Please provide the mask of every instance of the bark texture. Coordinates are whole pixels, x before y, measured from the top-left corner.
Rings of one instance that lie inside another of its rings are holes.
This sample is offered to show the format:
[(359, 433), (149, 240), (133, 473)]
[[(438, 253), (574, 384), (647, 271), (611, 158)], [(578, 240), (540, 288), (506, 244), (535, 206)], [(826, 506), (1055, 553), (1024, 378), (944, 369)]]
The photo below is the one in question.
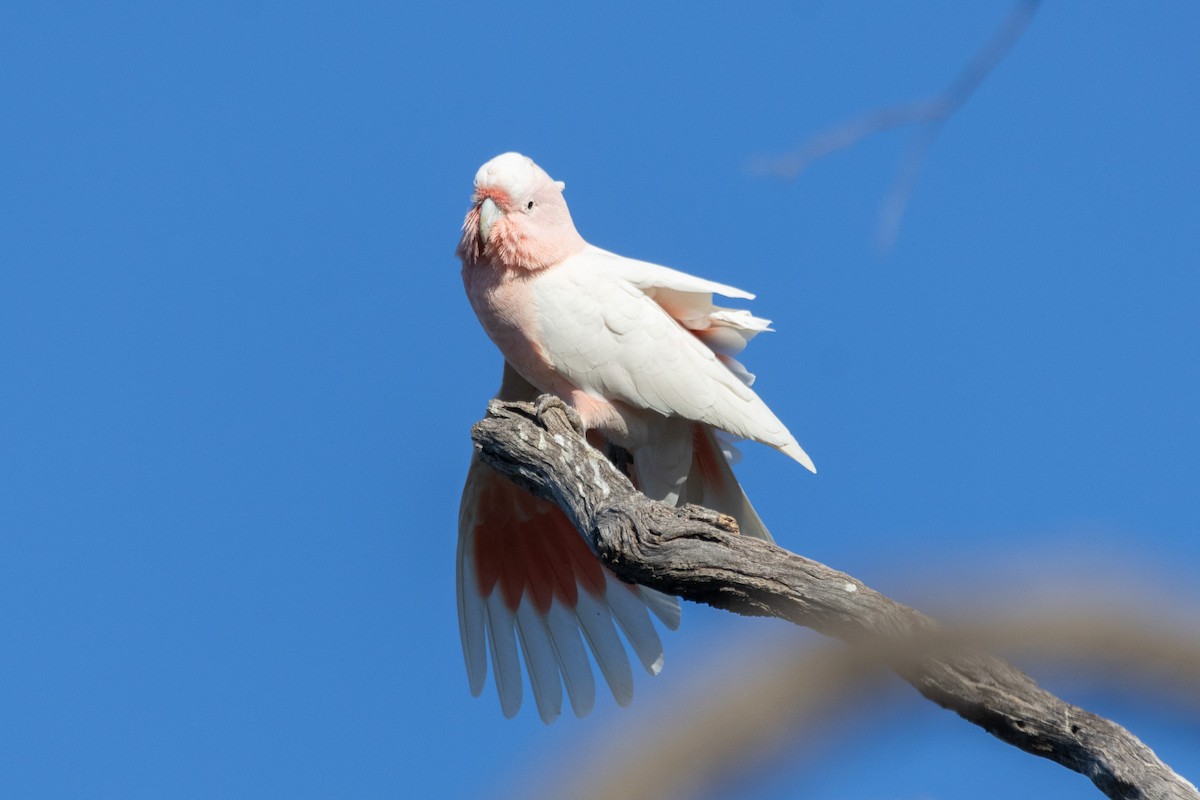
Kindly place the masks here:
[(586, 443), (576, 414), (555, 397), (544, 395), (535, 403), (491, 401), (487, 416), (471, 432), (483, 460), (518, 484), (562, 507), (600, 559), (621, 578), (690, 600), (747, 615), (775, 616), (871, 650), (926, 697), (1008, 743), (1085, 775), (1108, 797), (1129, 799), (1200, 798), (1200, 791), (1159, 760), (1153, 751), (1120, 725), (1059, 699), (1009, 663), (968, 644), (953, 644), (933, 619), (875, 591), (849, 575), (766, 542), (738, 535), (735, 520), (697, 506), (673, 508), (643, 497), (605, 457)]

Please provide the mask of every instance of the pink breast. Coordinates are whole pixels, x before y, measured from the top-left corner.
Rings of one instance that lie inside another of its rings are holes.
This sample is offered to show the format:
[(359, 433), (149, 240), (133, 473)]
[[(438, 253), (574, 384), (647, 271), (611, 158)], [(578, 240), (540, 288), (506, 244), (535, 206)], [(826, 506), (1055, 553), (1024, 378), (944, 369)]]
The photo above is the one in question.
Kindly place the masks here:
[(566, 398), (576, 389), (554, 370), (540, 337), (532, 288), (532, 274), (500, 269), (484, 263), (464, 268), (464, 282), (471, 304), (485, 331), (511, 365), (527, 380), (542, 392), (551, 392)]

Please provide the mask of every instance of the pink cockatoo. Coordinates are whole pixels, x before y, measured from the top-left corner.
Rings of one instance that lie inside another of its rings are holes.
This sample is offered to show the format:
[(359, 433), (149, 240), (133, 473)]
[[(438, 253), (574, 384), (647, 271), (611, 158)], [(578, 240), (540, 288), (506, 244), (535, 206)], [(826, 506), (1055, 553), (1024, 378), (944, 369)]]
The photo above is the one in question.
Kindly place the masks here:
[[(629, 476), (645, 495), (672, 504), (693, 502), (735, 517), (744, 535), (771, 538), (731, 472), (731, 445), (717, 438), (717, 432), (770, 445), (815, 472), (813, 464), (791, 434), (750, 387), (754, 379), (733, 356), (770, 323), (745, 311), (714, 306), (712, 294), (752, 300), (750, 293), (661, 266), (625, 258), (588, 244), (576, 230), (563, 197), (563, 187), (526, 156), (506, 152), (479, 168), (457, 252), (462, 261), (464, 285), (475, 313), (506, 361), (498, 398), (527, 401), (544, 392), (557, 395), (578, 411), (586, 428), (630, 453)], [(614, 621), (646, 669), (654, 675), (662, 666), (662, 645), (648, 612), (673, 629), (679, 622), (678, 600), (647, 588), (623, 583), (602, 565), (558, 508), (520, 489), (474, 457), (460, 507), (458, 555), (458, 605), (463, 648), (472, 693), (478, 695), (485, 683), (489, 646), (495, 682), (505, 716), (516, 714), (522, 697), (521, 652), (541, 719), (550, 723), (561, 711), (563, 685), (577, 716), (585, 715), (594, 703), (594, 683), (584, 638), (619, 705), (632, 698), (632, 673)]]

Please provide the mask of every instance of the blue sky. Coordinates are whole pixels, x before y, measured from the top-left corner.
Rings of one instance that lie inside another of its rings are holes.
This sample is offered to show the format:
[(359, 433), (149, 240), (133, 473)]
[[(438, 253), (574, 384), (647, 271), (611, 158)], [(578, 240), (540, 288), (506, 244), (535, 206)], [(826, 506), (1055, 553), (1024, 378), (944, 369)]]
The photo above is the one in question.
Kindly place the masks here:
[[(746, 167), (860, 111), (933, 93), (947, 82), (1008, 11), (1008, 3), (909, 2), (569, 7), (565, 4), (5, 4), (0, 10), (0, 634), (0, 794), (9, 797), (278, 797), (521, 796), (524, 782), (578, 761), (597, 737), (667, 715), (681, 696), (717, 660), (755, 656), (762, 642), (820, 642), (802, 631), (688, 605), (659, 678), (639, 680), (634, 707), (542, 726), (532, 708), (504, 721), (492, 691), (470, 698), (460, 656), (453, 595), (454, 521), (474, 423), (499, 380), (499, 359), (465, 303), (453, 250), (477, 166), (503, 150), (522, 150), (563, 181), (579, 230), (596, 245), (757, 291), (754, 310), (777, 323), (746, 355), (762, 393), (821, 468), (816, 478), (766, 448), (748, 448), (740, 477), (779, 541), (934, 613), (1048, 604), (1056, 597), (1107, 595), (1150, 614), (1168, 604), (1194, 631), (1200, 494), (1194, 489), (1200, 402), (1200, 10), (1193, 4), (1047, 4), (1009, 56), (943, 130), (926, 163), (893, 250), (879, 259), (871, 245), (877, 215), (907, 141), (904, 131), (877, 137), (819, 163), (793, 183), (754, 176)], [(831, 742), (805, 759), (801, 741), (724, 796), (923, 797), (1097, 796), (1087, 780), (1003, 745), (896, 684), (877, 714), (846, 713), (867, 749)], [(1194, 710), (1140, 677), (1106, 682), (1028, 666), (1068, 699), (1124, 722), (1186, 776), (1200, 778), (1200, 727)]]

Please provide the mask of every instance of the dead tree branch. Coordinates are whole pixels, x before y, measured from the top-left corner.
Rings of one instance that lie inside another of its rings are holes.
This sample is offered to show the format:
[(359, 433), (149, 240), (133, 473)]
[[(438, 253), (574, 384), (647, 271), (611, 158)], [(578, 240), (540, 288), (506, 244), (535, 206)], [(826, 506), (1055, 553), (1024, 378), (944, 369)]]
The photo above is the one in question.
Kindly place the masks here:
[(601, 560), (621, 578), (688, 599), (743, 614), (774, 616), (868, 648), (879, 647), (888, 666), (928, 698), (1008, 743), (1082, 773), (1110, 798), (1200, 798), (1200, 791), (1161, 762), (1148, 747), (1119, 725), (1059, 699), (1009, 663), (970, 646), (934, 647), (922, 653), (887, 644), (938, 633), (940, 626), (930, 618), (875, 591), (853, 577), (769, 543), (739, 536), (734, 520), (696, 506), (673, 508), (643, 497), (605, 457), (586, 443), (574, 412), (556, 398), (543, 395), (536, 404), (491, 401), (487, 417), (475, 425), (472, 434), (483, 460), (522, 486), (561, 507)]

